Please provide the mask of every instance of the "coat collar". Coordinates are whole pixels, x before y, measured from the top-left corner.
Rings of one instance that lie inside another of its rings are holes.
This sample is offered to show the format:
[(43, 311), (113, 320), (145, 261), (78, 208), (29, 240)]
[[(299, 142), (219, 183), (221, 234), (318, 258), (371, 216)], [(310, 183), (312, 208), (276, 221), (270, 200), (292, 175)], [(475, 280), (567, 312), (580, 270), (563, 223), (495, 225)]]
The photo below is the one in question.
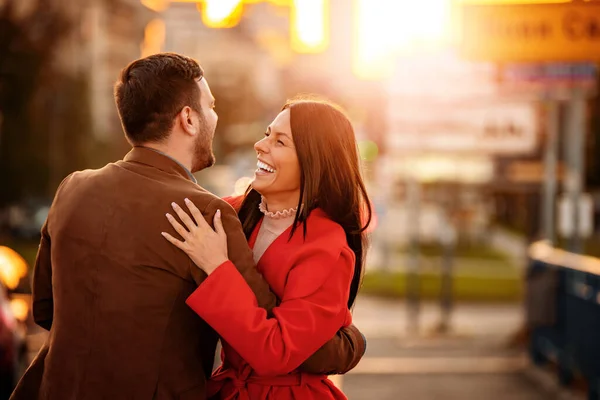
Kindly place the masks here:
[(130, 152), (124, 157), (124, 161), (129, 162), (136, 162), (157, 168), (165, 172), (178, 175), (190, 180), (195, 183), (197, 183), (197, 181), (193, 174), (188, 169), (175, 159), (168, 155), (157, 150), (141, 146), (134, 146)]

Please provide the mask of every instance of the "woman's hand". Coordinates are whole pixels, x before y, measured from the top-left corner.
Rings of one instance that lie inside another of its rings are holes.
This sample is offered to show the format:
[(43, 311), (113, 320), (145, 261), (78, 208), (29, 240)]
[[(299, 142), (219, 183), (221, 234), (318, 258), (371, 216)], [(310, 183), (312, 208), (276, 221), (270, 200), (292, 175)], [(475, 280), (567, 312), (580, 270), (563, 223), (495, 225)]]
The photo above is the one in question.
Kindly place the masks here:
[(174, 210), (185, 225), (187, 229), (182, 226), (173, 216), (167, 213), (166, 217), (177, 232), (185, 241), (180, 241), (169, 234), (165, 232), (161, 233), (167, 240), (185, 252), (197, 266), (203, 270), (209, 275), (219, 266), (228, 260), (227, 247), (227, 237), (222, 224), (220, 210), (217, 210), (214, 219), (215, 230), (212, 229), (196, 206), (186, 197), (185, 202), (189, 210), (193, 217), (193, 219), (178, 205), (174, 202), (171, 204)]

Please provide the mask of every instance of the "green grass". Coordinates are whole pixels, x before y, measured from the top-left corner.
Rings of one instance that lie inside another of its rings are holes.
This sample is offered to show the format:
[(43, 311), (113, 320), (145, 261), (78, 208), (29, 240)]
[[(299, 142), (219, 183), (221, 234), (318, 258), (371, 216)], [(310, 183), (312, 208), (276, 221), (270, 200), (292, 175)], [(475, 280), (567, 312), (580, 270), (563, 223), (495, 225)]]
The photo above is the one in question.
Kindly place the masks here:
[[(454, 256), (458, 258), (470, 258), (487, 259), (501, 261), (508, 261), (509, 259), (506, 254), (494, 248), (484, 245), (476, 245), (459, 242), (454, 250)], [(442, 257), (444, 250), (439, 244), (420, 244), (419, 251), (421, 255), (429, 257)], [(410, 251), (410, 247), (399, 247), (396, 251), (406, 253)]]
[[(453, 293), (455, 301), (481, 302), (516, 302), (522, 300), (523, 282), (516, 272), (505, 276), (499, 275), (492, 277), (458, 276), (453, 279)], [(402, 272), (387, 273), (378, 271), (374, 271), (365, 275), (360, 293), (389, 298), (406, 298), (406, 273)], [(420, 278), (420, 298), (427, 300), (439, 299), (441, 279), (439, 274), (433, 273), (421, 273)]]

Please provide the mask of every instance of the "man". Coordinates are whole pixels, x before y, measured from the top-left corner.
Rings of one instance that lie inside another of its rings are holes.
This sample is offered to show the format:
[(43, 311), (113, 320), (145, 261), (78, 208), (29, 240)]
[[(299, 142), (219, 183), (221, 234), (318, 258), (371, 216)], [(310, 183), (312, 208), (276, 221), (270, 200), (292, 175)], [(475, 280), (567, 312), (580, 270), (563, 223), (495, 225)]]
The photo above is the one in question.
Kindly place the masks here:
[[(47, 341), (13, 393), (12, 399), (78, 399), (204, 399), (206, 380), (211, 373), (217, 339), (215, 332), (185, 305), (185, 300), (206, 277), (185, 254), (163, 239), (161, 231), (174, 232), (163, 215), (171, 210), (170, 201), (189, 197), (198, 207), (210, 222), (219, 208), (227, 235), (230, 258), (255, 292), (259, 304), (269, 311), (276, 305), (276, 299), (256, 269), (240, 223), (231, 207), (196, 184), (192, 173), (213, 165), (212, 141), (217, 121), (213, 97), (202, 70), (196, 62), (184, 56), (168, 53), (151, 56), (134, 62), (124, 69), (115, 88), (116, 103), (126, 136), (133, 148), (122, 161), (109, 164), (102, 169), (74, 172), (60, 184), (43, 230), (34, 272), (33, 293), (33, 315), (36, 323), (50, 331)], [(301, 366), (305, 371), (318, 373), (344, 372), (355, 366), (364, 351), (365, 342), (355, 327), (342, 331)]]

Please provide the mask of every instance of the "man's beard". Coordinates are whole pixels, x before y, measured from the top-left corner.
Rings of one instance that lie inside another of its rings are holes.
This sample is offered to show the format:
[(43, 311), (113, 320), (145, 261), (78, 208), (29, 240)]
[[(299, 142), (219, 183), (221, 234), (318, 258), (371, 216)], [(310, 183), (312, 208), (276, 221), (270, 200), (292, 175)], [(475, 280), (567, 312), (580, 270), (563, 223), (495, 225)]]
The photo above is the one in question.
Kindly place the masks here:
[(192, 162), (192, 173), (197, 172), (212, 166), (215, 162), (215, 158), (212, 147), (212, 141), (213, 133), (211, 128), (203, 118), (201, 121), (201, 130), (196, 139), (194, 147), (194, 154)]

